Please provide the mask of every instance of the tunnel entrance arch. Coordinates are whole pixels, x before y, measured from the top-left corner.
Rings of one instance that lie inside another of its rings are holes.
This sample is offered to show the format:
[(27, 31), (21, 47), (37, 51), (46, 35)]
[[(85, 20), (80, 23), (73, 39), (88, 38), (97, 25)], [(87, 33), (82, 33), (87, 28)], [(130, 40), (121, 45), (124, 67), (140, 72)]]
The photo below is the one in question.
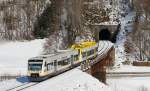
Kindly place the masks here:
[(113, 38), (115, 33), (116, 33), (118, 29), (117, 30), (118, 26), (118, 23), (110, 24), (112, 23), (106, 24), (100, 23), (102, 24), (93, 24), (89, 26), (91, 30), (92, 32), (93, 30), (94, 36), (94, 40), (95, 38), (96, 42), (99, 42), (101, 40), (107, 40), (112, 41), (113, 39), (111, 38)]
[(107, 29), (109, 28), (104, 28), (100, 30), (99, 35), (99, 40), (111, 40), (111, 32)]

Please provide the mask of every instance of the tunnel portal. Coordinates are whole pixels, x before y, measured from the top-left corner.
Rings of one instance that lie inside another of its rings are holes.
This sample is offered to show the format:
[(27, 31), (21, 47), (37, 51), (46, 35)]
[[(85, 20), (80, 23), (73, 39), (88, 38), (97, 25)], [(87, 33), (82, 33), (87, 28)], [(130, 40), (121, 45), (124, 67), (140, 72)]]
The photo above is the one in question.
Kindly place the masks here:
[(101, 29), (101, 31), (99, 33), (99, 40), (111, 40), (111, 34), (109, 30), (107, 29), (109, 28), (103, 28), (105, 29)]

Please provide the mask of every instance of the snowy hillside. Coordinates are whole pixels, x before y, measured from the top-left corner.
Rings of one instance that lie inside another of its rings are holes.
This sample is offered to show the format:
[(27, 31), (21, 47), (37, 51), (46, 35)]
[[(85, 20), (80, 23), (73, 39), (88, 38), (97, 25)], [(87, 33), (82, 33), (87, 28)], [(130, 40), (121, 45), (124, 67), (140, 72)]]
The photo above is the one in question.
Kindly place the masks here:
[(115, 10), (116, 12), (117, 14), (118, 12), (118, 17), (120, 21), (121, 27), (119, 34), (117, 36), (117, 40), (115, 46), (115, 52), (116, 50), (115, 58), (116, 66), (119, 66), (123, 64), (121, 63), (127, 60), (126, 58), (126, 54), (127, 55), (125, 51), (125, 45), (124, 47), (126, 40), (127, 42), (127, 38), (128, 32), (129, 31), (131, 32), (133, 28), (132, 23), (130, 25), (129, 22), (133, 22), (135, 16), (135, 12), (133, 11), (129, 8), (130, 4), (130, 0), (118, 0), (118, 4)]
[(117, 37), (117, 41), (115, 46), (116, 50), (116, 58), (115, 56), (116, 60), (115, 58), (116, 64), (117, 65), (121, 64), (121, 62), (126, 61), (126, 55), (125, 51), (124, 44), (126, 40), (126, 36), (127, 38), (126, 34), (127, 36), (126, 28), (131, 31), (131, 29), (132, 29), (130, 25), (127, 25), (128, 21), (132, 21), (132, 20), (134, 17), (134, 12), (130, 12), (125, 18), (121, 18), (121, 28), (120, 32)]
[(85, 73), (78, 69), (74, 69), (70, 71), (65, 73), (53, 78), (43, 82), (33, 87), (23, 90), (24, 91), (34, 91), (32, 90), (39, 91), (48, 91), (46, 90), (51, 91), (110, 91), (108, 87), (109, 86), (107, 86), (100, 82), (96, 79), (86, 73)]
[(43, 48), (43, 43), (44, 45), (45, 41), (44, 39), (39, 39), (35, 40), (22, 42), (6, 42), (0, 43), (0, 75), (8, 74), (19, 75), (17, 74), (24, 75), (26, 74), (27, 66), (27, 60), (31, 57), (37, 56), (38, 55), (42, 52)]
[(49, 1), (51, 0), (36, 0), (38, 1), (32, 0), (0, 0), (0, 39), (15, 40), (27, 39), (32, 39), (34, 38), (33, 33), (35, 25), (36, 21), (37, 23), (37, 18), (39, 18), (44, 11), (47, 6), (49, 6), (51, 2)]
[(113, 79), (109, 79), (107, 80), (108, 84), (111, 89), (111, 91), (150, 91), (150, 85), (149, 87), (150, 81), (150, 77), (136, 77), (134, 78), (123, 78), (117, 79), (119, 78)]
[[(58, 76), (52, 78), (48, 80), (42, 82), (36, 85), (29, 88), (22, 90), (25, 91), (34, 91), (32, 90), (39, 91), (111, 91), (109, 87), (104, 84), (100, 82), (99, 81), (88, 74), (84, 72), (83, 72), (77, 68), (74, 69), (69, 71)], [(27, 78), (23, 77), (21, 78), (10, 80), (0, 82), (0, 91), (5, 91), (9, 89), (20, 85), (25, 84), (28, 82)]]

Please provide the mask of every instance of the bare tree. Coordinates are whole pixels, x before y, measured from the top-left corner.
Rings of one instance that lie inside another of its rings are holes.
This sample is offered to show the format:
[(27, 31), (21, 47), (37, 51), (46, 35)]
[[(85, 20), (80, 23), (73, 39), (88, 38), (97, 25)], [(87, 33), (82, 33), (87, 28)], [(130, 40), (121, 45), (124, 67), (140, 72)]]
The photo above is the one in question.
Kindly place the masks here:
[(1, 14), (0, 18), (2, 19), (0, 23), (2, 26), (0, 29), (1, 31), (5, 31), (4, 35), (3, 33), (3, 38), (10, 40), (17, 40), (28, 39), (32, 39), (33, 37), (32, 33), (33, 31), (34, 24), (37, 19), (38, 15), (39, 17), (40, 15), (43, 10), (47, 5), (47, 4), (46, 0), (2, 0), (4, 1), (0, 1), (0, 8)]

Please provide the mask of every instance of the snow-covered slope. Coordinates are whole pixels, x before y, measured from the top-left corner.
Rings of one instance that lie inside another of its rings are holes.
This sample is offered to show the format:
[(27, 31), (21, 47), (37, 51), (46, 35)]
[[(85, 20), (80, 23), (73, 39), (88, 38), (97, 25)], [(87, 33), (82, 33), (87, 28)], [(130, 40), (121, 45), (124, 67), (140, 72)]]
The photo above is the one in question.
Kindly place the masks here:
[(22, 85), (28, 83), (28, 81), (26, 77), (22, 77), (22, 78), (15, 79), (3, 81), (0, 82), (0, 91), (7, 91), (9, 89)]
[(109, 90), (108, 86), (107, 86), (100, 82), (96, 79), (89, 75), (90, 74), (85, 73), (78, 69), (74, 69), (70, 71), (55, 77), (53, 77), (53, 78), (43, 82), (30, 88), (23, 90), (26, 91), (109, 91)]
[(7, 74), (15, 75), (19, 74), (20, 75), (24, 75), (26, 74), (27, 66), (27, 60), (31, 57), (37, 56), (38, 55), (42, 52), (43, 48), (43, 43), (46, 41), (43, 39), (37, 39), (39, 40), (35, 40), (23, 42), (8, 42), (0, 43), (0, 75)]
[[(48, 80), (42, 82), (36, 85), (23, 90), (24, 91), (111, 91), (109, 87), (99, 81), (90, 75), (84, 72), (83, 72), (77, 68), (76, 68), (72, 70), (71, 70), (60, 75), (52, 78)], [(5, 91), (11, 88), (25, 84), (28, 82), (27, 78), (23, 77), (21, 78), (10, 80), (0, 82), (0, 91)]]
[(134, 17), (135, 13), (134, 15), (134, 12), (129, 12), (129, 13), (125, 18), (123, 17), (120, 19), (121, 23), (121, 29), (117, 37), (117, 41), (115, 46), (116, 54), (115, 58), (116, 64), (116, 65), (123, 64), (120, 62), (126, 61), (126, 55), (125, 51), (124, 44), (126, 40), (126, 36), (127, 34), (126, 30), (128, 29), (128, 31), (131, 31), (132, 27), (131, 25), (128, 25), (128, 21), (132, 21)]
[(129, 73), (136, 72), (150, 72), (150, 67), (145, 67), (147, 66), (143, 67), (145, 66), (141, 67), (134, 66), (128, 65), (123, 65), (119, 68), (110, 70), (108, 69), (107, 68), (107, 72), (113, 72), (117, 73), (124, 72), (131, 72)]
[(150, 77), (137, 77), (135, 78), (123, 78), (117, 79), (119, 78), (115, 79), (108, 79), (107, 82), (110, 87), (112, 90), (113, 91), (150, 91), (150, 84), (149, 86), (150, 82)]

